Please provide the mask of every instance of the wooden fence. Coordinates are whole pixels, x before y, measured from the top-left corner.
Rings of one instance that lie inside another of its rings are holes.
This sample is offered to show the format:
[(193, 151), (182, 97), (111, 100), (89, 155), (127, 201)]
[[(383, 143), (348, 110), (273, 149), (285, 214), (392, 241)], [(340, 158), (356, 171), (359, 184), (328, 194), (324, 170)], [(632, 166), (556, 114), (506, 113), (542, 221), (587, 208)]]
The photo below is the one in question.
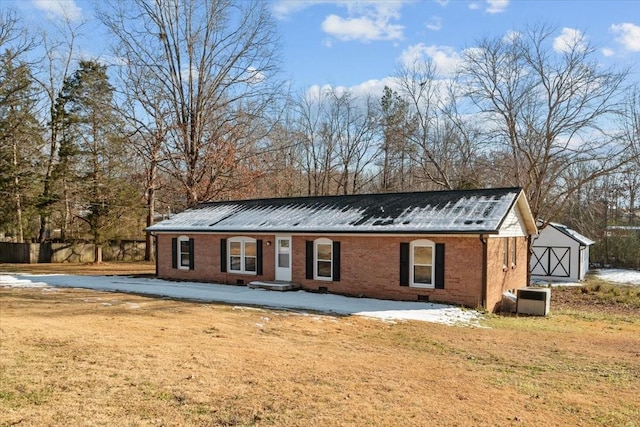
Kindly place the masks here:
[[(70, 243), (22, 243), (0, 242), (0, 262), (5, 263), (52, 263), (75, 262), (83, 263), (95, 261), (95, 245), (91, 243), (74, 242)], [(113, 241), (102, 247), (102, 260), (107, 262), (120, 261), (144, 261), (145, 249), (145, 242), (135, 241)]]

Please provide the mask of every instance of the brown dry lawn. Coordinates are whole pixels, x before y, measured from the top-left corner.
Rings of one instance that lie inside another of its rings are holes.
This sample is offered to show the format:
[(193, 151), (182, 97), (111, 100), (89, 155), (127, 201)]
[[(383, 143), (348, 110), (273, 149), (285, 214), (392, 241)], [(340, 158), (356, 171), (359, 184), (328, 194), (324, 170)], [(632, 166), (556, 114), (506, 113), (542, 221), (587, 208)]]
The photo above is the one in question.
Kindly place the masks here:
[[(391, 323), (356, 317), (342, 317), (200, 303), (74, 289), (0, 288), (0, 426), (156, 426), (421, 426), (425, 425), (478, 426), (640, 426), (640, 310), (577, 306), (569, 300), (581, 297), (579, 293), (558, 291), (563, 297), (552, 302), (552, 313), (548, 318), (488, 315), (483, 322), (485, 328), (450, 326), (415, 321)], [(115, 273), (118, 267), (129, 273), (145, 274), (137, 266), (101, 266), (101, 274)], [(1, 266), (0, 271), (17, 271), (10, 266)]]

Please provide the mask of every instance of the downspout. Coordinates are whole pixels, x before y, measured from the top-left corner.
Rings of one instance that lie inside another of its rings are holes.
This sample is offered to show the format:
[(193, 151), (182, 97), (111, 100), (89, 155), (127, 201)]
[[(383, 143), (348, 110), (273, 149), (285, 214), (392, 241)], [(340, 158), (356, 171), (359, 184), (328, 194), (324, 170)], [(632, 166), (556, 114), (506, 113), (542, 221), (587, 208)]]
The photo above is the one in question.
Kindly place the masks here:
[(487, 237), (481, 233), (479, 237), (482, 244), (482, 272), (481, 295), (482, 306), (486, 311), (487, 307), (487, 276), (488, 272), (487, 265), (488, 256), (487, 243)]

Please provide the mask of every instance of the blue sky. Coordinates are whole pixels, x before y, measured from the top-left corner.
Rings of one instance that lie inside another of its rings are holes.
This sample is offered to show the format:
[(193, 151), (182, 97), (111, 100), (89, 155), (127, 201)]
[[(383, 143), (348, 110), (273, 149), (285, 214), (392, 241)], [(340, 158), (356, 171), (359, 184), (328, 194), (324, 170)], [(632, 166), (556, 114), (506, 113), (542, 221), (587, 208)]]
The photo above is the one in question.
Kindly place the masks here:
[(298, 85), (329, 84), (336, 86), (356, 87), (370, 80), (381, 80), (394, 73), (403, 62), (419, 56), (431, 58), (444, 75), (451, 70), (462, 50), (474, 46), (474, 42), (483, 37), (499, 37), (537, 23), (546, 23), (557, 28), (558, 43), (565, 37), (572, 37), (579, 32), (598, 48), (597, 59), (608, 65), (616, 64), (637, 66), (640, 58), (640, 3), (632, 1), (530, 1), (520, 0), (472, 1), (450, 0), (375, 2), (306, 2), (283, 0), (273, 4), (283, 36), (286, 69)]
[[(292, 81), (294, 88), (303, 89), (318, 85), (341, 86), (354, 89), (381, 89), (385, 81), (406, 61), (419, 57), (431, 58), (444, 76), (451, 71), (463, 49), (473, 47), (476, 40), (483, 37), (502, 37), (512, 31), (522, 30), (526, 25), (544, 23), (557, 27), (556, 44), (561, 47), (562, 38), (582, 34), (598, 49), (596, 57), (603, 65), (632, 66), (633, 80), (640, 81), (640, 2), (633, 0), (589, 0), (583, 1), (513, 0), (332, 1), (276, 0), (270, 2), (281, 35), (284, 76)], [(3, 0), (1, 8), (12, 7), (20, 13), (29, 27), (46, 26), (61, 19), (65, 13), (74, 21), (88, 20), (84, 30), (85, 36), (78, 42), (82, 57), (102, 57), (108, 53), (99, 25), (93, 20), (92, 0)]]

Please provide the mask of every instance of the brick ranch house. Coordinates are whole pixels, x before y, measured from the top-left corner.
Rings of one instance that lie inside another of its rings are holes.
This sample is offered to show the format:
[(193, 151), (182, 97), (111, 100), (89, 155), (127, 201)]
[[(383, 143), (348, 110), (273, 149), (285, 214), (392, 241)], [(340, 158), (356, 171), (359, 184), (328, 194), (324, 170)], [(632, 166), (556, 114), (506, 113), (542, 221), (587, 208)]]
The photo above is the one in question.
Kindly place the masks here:
[(243, 285), (253, 282), (294, 282), (306, 290), (385, 299), (442, 302), (498, 310), (504, 290), (527, 286), (527, 237), (538, 232), (524, 193), (518, 188), (472, 190), (264, 199), (203, 203), (147, 228), (156, 237), (157, 253), (156, 270), (158, 278)]

